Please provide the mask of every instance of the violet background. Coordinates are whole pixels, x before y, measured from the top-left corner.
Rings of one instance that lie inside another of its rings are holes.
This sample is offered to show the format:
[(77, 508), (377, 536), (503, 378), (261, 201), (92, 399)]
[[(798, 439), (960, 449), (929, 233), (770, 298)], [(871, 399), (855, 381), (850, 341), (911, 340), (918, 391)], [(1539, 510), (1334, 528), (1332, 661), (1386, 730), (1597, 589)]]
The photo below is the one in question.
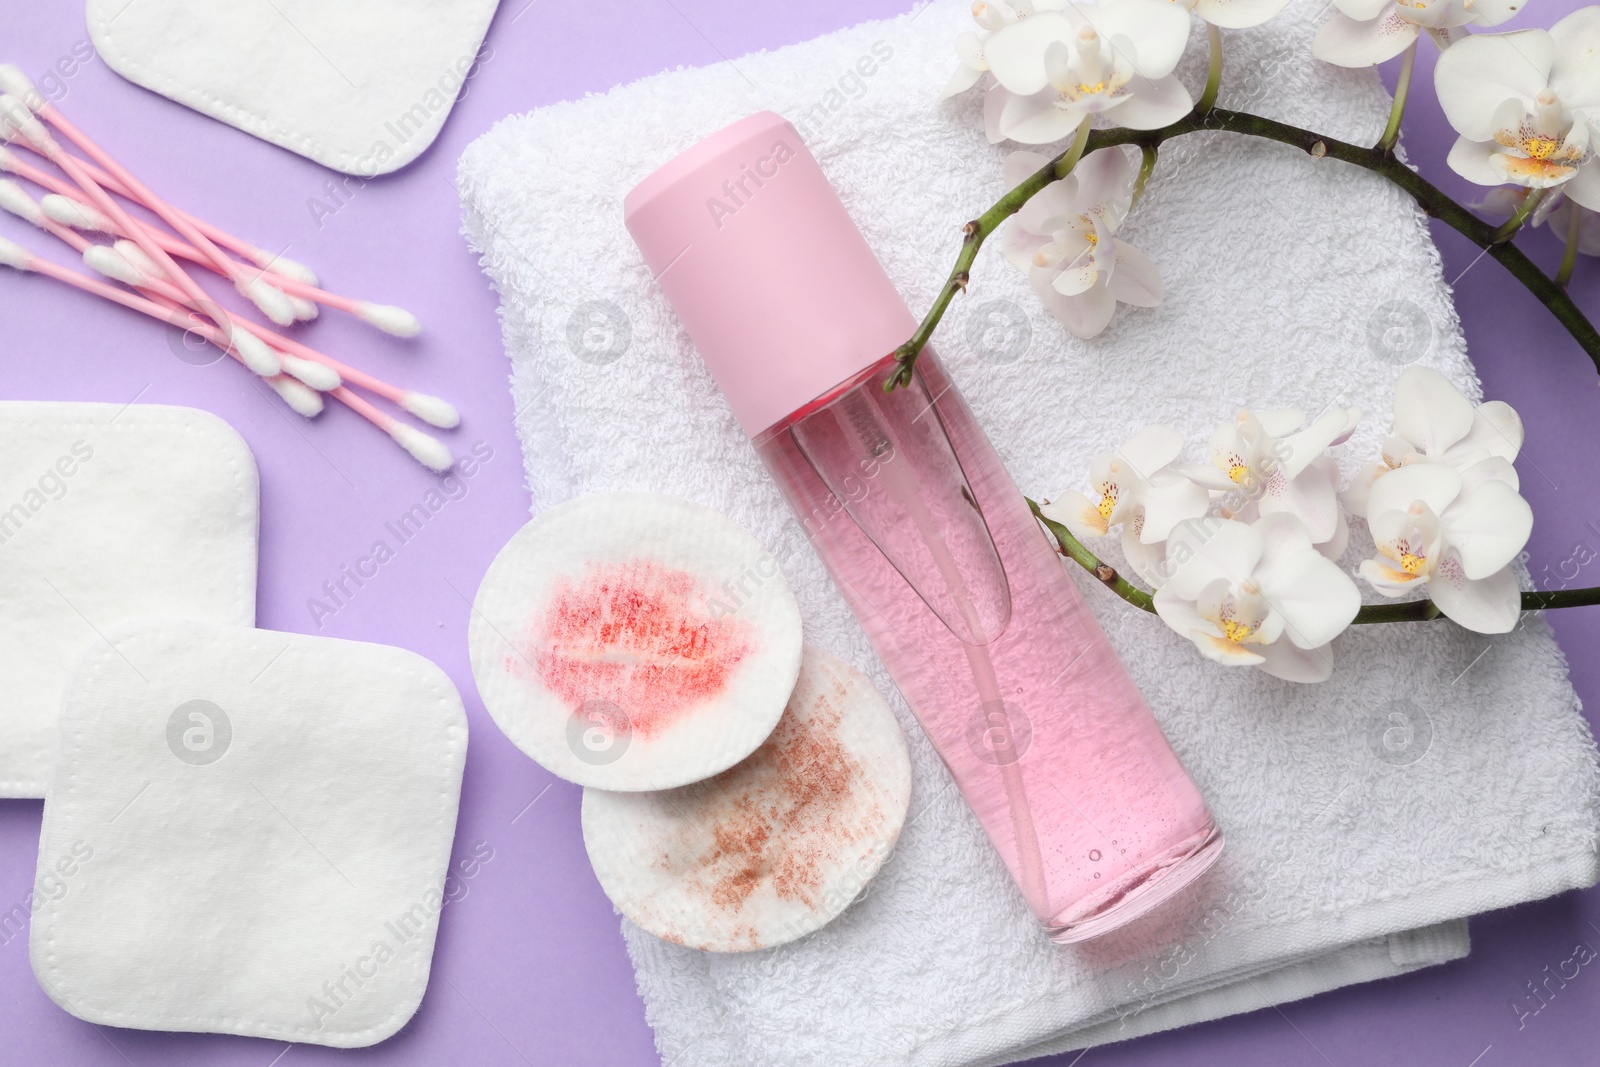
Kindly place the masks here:
[[(506, 0), (487, 35), (492, 51), (433, 147), (408, 169), (365, 185), (319, 225), (307, 205), (336, 174), (129, 84), (94, 59), (68, 80), (62, 109), (162, 194), (202, 217), (314, 266), (333, 290), (412, 308), (428, 327), (416, 342), (396, 341), (332, 312), (308, 331), (308, 342), (380, 376), (455, 400), (466, 417), (449, 441), (459, 456), (484, 441), (493, 458), (348, 604), (317, 626), (306, 602), (387, 533), (384, 526), (439, 484), (372, 427), (342, 409), (306, 423), (235, 365), (193, 366), (173, 357), (166, 328), (40, 278), (0, 277), (1, 398), (187, 404), (216, 412), (243, 433), (260, 462), (263, 510), (259, 626), (400, 645), (432, 658), (448, 671), (465, 697), (472, 727), (455, 856), (487, 841), (494, 854), (443, 913), (431, 984), (418, 1014), (397, 1037), (368, 1050), (344, 1051), (214, 1035), (172, 1035), (87, 1025), (58, 1009), (34, 983), (23, 937), (0, 945), (0, 1062), (99, 1064), (604, 1064), (625, 1067), (658, 1063), (612, 909), (593, 878), (579, 837), (579, 788), (554, 779), (523, 756), (493, 726), (476, 695), (464, 653), (469, 601), (491, 558), (529, 514), (493, 294), (460, 235), (454, 164), (465, 145), (503, 116), (609, 88), (678, 65), (702, 65), (910, 10), (912, 0), (815, 0), (802, 4), (749, 4), (731, 0), (643, 0), (599, 5)], [(1586, 967), (1521, 1028), (1511, 1003), (1582, 942), (1600, 948), (1600, 893), (1592, 890), (1475, 918), (1469, 960), (1119, 1045), (1037, 1061), (1062, 1066), (1443, 1064), (1455, 1067), (1594, 1062), (1600, 975)], [(1596, 370), (1540, 305), (1460, 236), (1434, 225), (1485, 392), (1522, 411), (1529, 435), (1518, 467), (1537, 520), (1529, 552), (1541, 588), (1600, 583), (1600, 567), (1574, 567), (1600, 552)], [(7, 4), (4, 56), (38, 78), (87, 38), (81, 3)], [(1453, 138), (1430, 89), (1434, 49), (1423, 44), (1403, 145), (1425, 174), (1460, 199), (1480, 196), (1443, 165)], [(0, 912), (23, 900), (32, 882), (41, 803), (3, 800), (0, 804)], [(1579, 694), (1598, 707), (1600, 608), (1551, 612)], [(1590, 315), (1600, 315), (1600, 264), (1580, 262), (1572, 289)], [(1549, 26), (1578, 0), (1541, 0), (1510, 26)], [(1521, 240), (1542, 264), (1554, 269), (1559, 243), (1543, 230)], [(0, 233), (40, 249), (56, 244), (6, 215)], [(1316, 255), (1314, 248), (1255, 251), (1260, 255)], [(181, 880), (170, 887), (173, 907), (184, 906)]]

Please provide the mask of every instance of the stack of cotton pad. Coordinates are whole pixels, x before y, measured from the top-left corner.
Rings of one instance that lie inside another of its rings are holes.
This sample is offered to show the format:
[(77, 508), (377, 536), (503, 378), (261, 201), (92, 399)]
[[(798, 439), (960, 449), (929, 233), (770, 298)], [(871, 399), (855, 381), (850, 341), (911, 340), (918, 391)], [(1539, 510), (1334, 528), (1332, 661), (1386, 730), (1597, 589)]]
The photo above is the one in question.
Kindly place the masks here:
[(128, 1027), (226, 1032), (344, 1047), (372, 1044), (394, 1033), (414, 1012), (426, 987), (458, 804), (466, 740), (465, 717), (458, 694), (437, 667), (401, 649), (254, 630), (259, 484), (253, 459), (240, 437), (214, 416), (189, 409), (131, 405), (0, 403), (0, 769), (5, 795), (46, 797), (38, 865), (38, 883), (67, 889), (34, 893), (29, 952), (40, 985), (64, 1010), (91, 1022)]
[(870, 680), (829, 654), (802, 646), (801, 622), (793, 594), (769, 554), (747, 532), (720, 514), (679, 498), (646, 492), (587, 496), (550, 509), (519, 531), (493, 562), (477, 593), (469, 639), (474, 675), (485, 704), (506, 736), (547, 769), (584, 786), (583, 830), (590, 857), (607, 896), (640, 926), (668, 940), (714, 951), (754, 950), (801, 937), (843, 912), (891, 850), (909, 807), (910, 765), (898, 723)]

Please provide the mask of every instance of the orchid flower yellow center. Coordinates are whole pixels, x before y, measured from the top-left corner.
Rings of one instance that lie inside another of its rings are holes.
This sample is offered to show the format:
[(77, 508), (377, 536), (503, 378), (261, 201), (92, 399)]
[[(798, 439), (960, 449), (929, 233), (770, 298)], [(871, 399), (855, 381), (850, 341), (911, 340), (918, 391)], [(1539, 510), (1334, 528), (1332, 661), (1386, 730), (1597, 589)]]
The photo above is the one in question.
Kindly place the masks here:
[(1546, 161), (1554, 154), (1560, 143), (1556, 139), (1539, 135), (1534, 135), (1526, 140), (1522, 147), (1533, 160)]
[(1409, 551), (1402, 551), (1399, 560), (1401, 567), (1406, 573), (1414, 576), (1422, 573), (1427, 560), (1427, 556), (1415, 554)]
[(1109, 519), (1115, 507), (1117, 494), (1115, 485), (1104, 487), (1097, 509), (1103, 519)]
[(1233, 619), (1225, 619), (1222, 623), (1222, 629), (1227, 640), (1237, 644), (1245, 641), (1253, 632), (1253, 628), (1249, 625)]

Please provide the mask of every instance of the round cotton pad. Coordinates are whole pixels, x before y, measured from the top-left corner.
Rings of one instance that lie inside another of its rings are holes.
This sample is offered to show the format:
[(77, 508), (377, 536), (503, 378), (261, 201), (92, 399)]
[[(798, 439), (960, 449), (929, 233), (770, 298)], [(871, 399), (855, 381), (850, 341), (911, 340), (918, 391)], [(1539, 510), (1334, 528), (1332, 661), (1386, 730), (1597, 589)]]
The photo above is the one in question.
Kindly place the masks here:
[(671, 788), (708, 778), (745, 758), (767, 738), (781, 716), (799, 670), (802, 639), (798, 606), (774, 559), (749, 533), (719, 513), (677, 497), (641, 492), (593, 494), (548, 509), (519, 531), (493, 561), (477, 593), (469, 634), (471, 664), (480, 695), (497, 724), (516, 745), (551, 772), (582, 785), (625, 791)]
[(586, 789), (582, 807), (582, 827), (587, 851), (602, 888), (623, 914), (644, 929), (671, 942), (710, 951), (748, 951), (785, 943), (818, 929), (843, 911), (859, 894), (893, 848), (906, 817), (910, 795), (910, 766), (903, 734), (888, 705), (868, 678), (828, 652), (807, 646), (801, 671), (784, 716), (770, 738), (751, 757), (708, 781), (657, 793), (622, 793)]

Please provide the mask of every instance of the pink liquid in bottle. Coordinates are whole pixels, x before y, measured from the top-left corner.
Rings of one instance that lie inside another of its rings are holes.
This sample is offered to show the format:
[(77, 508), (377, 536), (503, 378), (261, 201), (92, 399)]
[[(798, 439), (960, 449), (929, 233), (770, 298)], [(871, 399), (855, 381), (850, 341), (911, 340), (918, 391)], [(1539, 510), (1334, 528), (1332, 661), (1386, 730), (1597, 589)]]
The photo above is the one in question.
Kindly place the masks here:
[(884, 392), (895, 361), (884, 354), (912, 333), (915, 323), (791, 125), (765, 112), (735, 124), (681, 154), (631, 192), (625, 209), (629, 228), (821, 557), (1042, 924), (1055, 940), (1072, 943), (1104, 933), (1151, 909), (1197, 878), (1219, 855), (1223, 842), (1200, 796), (996, 454), (932, 352), (921, 354), (911, 386)]
[(885, 394), (881, 385), (895, 364), (887, 358), (833, 398), (797, 413), (758, 437), (755, 443), (827, 566), (1038, 917), (1057, 940), (1077, 941), (1113, 928), (1170, 896), (1209, 866), (1222, 845), (1207, 808), (968, 408), (930, 352), (923, 353), (912, 386)]

